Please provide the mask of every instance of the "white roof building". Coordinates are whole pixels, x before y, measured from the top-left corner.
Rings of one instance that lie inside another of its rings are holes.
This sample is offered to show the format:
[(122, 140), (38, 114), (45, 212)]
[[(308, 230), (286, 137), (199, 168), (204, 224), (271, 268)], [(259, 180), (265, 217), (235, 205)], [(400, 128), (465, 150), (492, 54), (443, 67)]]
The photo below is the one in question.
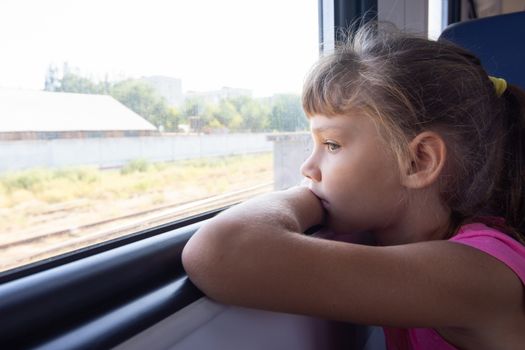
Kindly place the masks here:
[(156, 127), (142, 117), (126, 107), (110, 96), (31, 90), (9, 89), (0, 89), (0, 133), (35, 133), (58, 132), (123, 131), (136, 131), (147, 134), (157, 133)]

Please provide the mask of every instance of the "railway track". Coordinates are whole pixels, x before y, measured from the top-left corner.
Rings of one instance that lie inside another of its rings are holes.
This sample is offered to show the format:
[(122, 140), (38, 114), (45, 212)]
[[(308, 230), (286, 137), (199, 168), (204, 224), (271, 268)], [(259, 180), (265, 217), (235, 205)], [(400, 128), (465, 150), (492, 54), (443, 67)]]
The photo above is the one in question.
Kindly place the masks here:
[(48, 232), (0, 244), (0, 271), (2, 271), (83, 247), (112, 239), (144, 229), (156, 226), (210, 210), (240, 202), (258, 194), (273, 190), (273, 182), (269, 182), (244, 189), (190, 202), (165, 205), (142, 211), (90, 223), (75, 227)]

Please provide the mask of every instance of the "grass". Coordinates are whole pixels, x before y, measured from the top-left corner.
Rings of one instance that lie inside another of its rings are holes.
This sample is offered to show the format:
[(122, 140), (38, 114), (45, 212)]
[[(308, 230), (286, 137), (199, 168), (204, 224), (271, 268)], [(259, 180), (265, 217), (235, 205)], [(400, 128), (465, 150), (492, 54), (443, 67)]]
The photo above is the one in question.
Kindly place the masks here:
[(132, 160), (120, 169), (102, 170), (91, 167), (81, 167), (62, 169), (36, 169), (7, 173), (0, 176), (0, 217), (5, 224), (0, 224), (0, 232), (16, 228), (30, 227), (31, 216), (58, 206), (80, 200), (87, 202), (93, 211), (110, 213), (119, 211), (117, 204), (142, 199), (150, 206), (157, 206), (167, 203), (187, 201), (230, 191), (272, 180), (272, 153), (262, 153), (253, 155), (235, 156), (188, 160), (169, 163), (151, 163), (143, 159)]
[(0, 207), (12, 207), (31, 200), (38, 200), (49, 203), (54, 203), (67, 200), (87, 194), (101, 179), (101, 171), (93, 168), (73, 168), (69, 169), (59, 169), (55, 170), (45, 169), (36, 169), (17, 172), (13, 172), (0, 176), (0, 193), (2, 200), (0, 203)]
[(178, 188), (182, 190), (186, 187), (202, 186), (214, 193), (226, 188), (228, 183), (234, 179), (238, 180), (243, 177), (270, 170), (271, 166), (271, 154), (265, 153), (254, 155), (213, 158), (190, 160), (168, 163), (151, 163), (142, 159), (133, 160), (118, 170), (100, 170), (90, 167), (85, 167), (62, 169), (36, 169), (10, 173), (0, 176), (0, 207), (11, 208), (29, 201), (37, 201), (50, 204), (54, 204), (79, 198), (90, 199), (115, 199), (130, 198), (150, 191), (161, 191), (171, 188)]

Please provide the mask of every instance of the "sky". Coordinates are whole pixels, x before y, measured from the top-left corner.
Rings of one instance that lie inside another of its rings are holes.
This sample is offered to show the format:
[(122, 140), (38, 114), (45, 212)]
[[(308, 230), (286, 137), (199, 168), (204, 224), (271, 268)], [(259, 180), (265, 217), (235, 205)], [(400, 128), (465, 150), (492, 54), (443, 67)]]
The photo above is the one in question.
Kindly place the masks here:
[(183, 91), (202, 91), (218, 89), (224, 86), (251, 89), (255, 96), (267, 96), (277, 93), (299, 93), (306, 74), (318, 56), (318, 0), (73, 0), (0, 0), (0, 87), (31, 89), (43, 89), (46, 72), (50, 64), (60, 67), (66, 62), (84, 76), (102, 80), (106, 74), (112, 79), (135, 78), (144, 76), (161, 75), (182, 79)]

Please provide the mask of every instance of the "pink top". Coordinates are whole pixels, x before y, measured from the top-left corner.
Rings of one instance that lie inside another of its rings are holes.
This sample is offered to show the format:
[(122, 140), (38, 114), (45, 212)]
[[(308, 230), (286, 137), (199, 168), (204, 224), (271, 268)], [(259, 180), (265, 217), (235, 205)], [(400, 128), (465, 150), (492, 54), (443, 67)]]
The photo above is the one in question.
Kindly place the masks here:
[[(503, 233), (482, 223), (474, 223), (462, 226), (459, 231), (450, 241), (467, 245), (483, 251), (501, 261), (514, 271), (525, 286), (525, 246)], [(420, 350), (424, 349), (447, 350), (457, 350), (454, 346), (445, 341), (434, 329), (428, 328), (416, 328), (404, 329), (388, 328), (384, 328), (387, 347), (388, 350)]]

